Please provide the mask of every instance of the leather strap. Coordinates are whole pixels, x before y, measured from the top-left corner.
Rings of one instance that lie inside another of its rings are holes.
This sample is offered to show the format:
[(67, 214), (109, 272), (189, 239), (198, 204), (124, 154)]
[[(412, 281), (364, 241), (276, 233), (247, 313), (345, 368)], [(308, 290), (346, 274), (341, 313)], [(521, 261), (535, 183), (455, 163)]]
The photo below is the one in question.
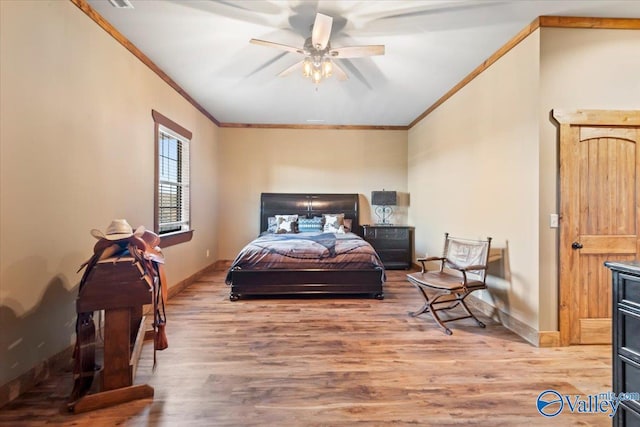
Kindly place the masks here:
[(157, 363), (156, 352), (163, 350), (168, 346), (165, 333), (166, 319), (165, 305), (167, 300), (167, 288), (168, 286), (165, 273), (164, 264), (154, 263), (157, 274), (155, 282), (157, 287), (155, 290), (154, 301), (154, 358), (153, 369), (154, 371)]
[(163, 313), (164, 311), (164, 304), (166, 304), (168, 297), (168, 285), (165, 273), (164, 264), (159, 264), (159, 262), (156, 266), (159, 275), (161, 291), (163, 307)]

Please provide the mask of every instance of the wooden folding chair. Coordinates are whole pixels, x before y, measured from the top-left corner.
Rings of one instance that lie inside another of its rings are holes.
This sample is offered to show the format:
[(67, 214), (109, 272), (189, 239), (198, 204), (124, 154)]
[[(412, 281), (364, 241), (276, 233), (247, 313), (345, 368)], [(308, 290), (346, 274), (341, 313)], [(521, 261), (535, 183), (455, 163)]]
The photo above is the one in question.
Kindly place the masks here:
[[(464, 300), (474, 291), (487, 288), (485, 282), (491, 242), (490, 236), (485, 240), (474, 240), (450, 237), (449, 233), (445, 233), (445, 243), (442, 257), (430, 257), (418, 259), (422, 266), (422, 271), (414, 273), (407, 274), (407, 279), (418, 288), (425, 300), (423, 307), (416, 311), (408, 313), (414, 317), (426, 312), (430, 312), (434, 319), (447, 335), (451, 335), (452, 331), (444, 325), (444, 323), (469, 318), (474, 319), (480, 327), (486, 327), (469, 309)], [(464, 310), (465, 315), (443, 319), (438, 315), (438, 311), (449, 310), (459, 306)], [(430, 261), (439, 261), (439, 270), (428, 271), (426, 264)]]

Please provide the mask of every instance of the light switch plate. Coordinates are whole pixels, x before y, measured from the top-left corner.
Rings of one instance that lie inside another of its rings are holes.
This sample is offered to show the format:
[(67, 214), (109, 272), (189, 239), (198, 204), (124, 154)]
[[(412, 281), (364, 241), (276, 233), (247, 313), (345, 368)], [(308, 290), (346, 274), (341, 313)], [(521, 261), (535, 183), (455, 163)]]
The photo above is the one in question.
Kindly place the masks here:
[(549, 223), (550, 228), (558, 228), (558, 221), (559, 217), (558, 214), (550, 214)]

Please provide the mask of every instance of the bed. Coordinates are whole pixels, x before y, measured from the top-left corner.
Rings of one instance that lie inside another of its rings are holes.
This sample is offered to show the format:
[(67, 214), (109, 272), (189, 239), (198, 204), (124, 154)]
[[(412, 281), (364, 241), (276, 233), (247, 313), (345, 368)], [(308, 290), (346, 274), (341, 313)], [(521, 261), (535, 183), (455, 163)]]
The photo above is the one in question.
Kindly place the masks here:
[[(355, 295), (372, 297), (378, 299), (384, 299), (383, 288), (385, 273), (383, 265), (374, 249), (362, 237), (362, 228), (359, 223), (359, 194), (326, 194), (262, 193), (260, 212), (260, 236), (242, 249), (228, 271), (226, 282), (230, 287), (230, 300), (234, 301), (246, 296), (291, 295)], [(266, 232), (277, 215), (297, 215), (300, 220), (327, 217), (333, 214), (343, 214), (344, 223), (349, 225), (345, 233), (307, 232), (277, 234)], [(314, 257), (313, 252), (320, 256)]]

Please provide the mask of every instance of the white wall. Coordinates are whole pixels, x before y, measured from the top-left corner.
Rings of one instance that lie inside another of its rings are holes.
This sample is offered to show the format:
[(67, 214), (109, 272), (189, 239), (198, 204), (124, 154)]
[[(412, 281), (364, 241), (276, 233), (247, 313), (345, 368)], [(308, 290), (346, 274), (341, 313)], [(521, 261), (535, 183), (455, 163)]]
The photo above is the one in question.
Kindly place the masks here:
[(550, 110), (555, 109), (575, 110), (580, 109), (640, 110), (640, 30), (572, 29), (542, 28), (540, 39), (540, 97), (539, 104), (540, 160), (540, 219), (540, 330), (558, 330), (557, 314), (558, 304), (557, 230), (549, 228), (549, 214), (557, 211), (558, 151), (557, 129), (550, 117)]
[[(73, 344), (77, 285), (81, 275), (75, 271), (91, 254), (95, 239), (88, 234), (91, 228), (104, 229), (113, 218), (126, 218), (134, 226), (142, 225), (153, 229), (154, 131), (151, 109), (157, 110), (194, 133), (191, 147), (192, 221), (195, 232), (191, 242), (164, 249), (169, 285), (188, 277), (216, 260), (218, 128), (69, 1), (0, 1), (0, 361), (0, 386)], [(211, 250), (210, 258), (205, 257), (206, 248)]]
[(493, 235), (496, 245), (507, 247), (505, 277), (490, 277), (490, 292), (482, 297), (534, 330), (553, 331), (558, 329), (558, 266), (557, 229), (549, 228), (549, 214), (557, 212), (558, 185), (557, 128), (550, 118), (551, 109), (594, 109), (639, 110), (640, 104), (640, 31), (631, 30), (572, 29), (542, 28), (531, 35), (409, 131), (409, 167), (408, 187), (413, 199), (409, 217), (416, 226), (416, 250), (440, 253), (441, 235), (444, 231), (472, 236)]
[(536, 330), (557, 330), (557, 263), (556, 230), (548, 229), (548, 214), (556, 211), (557, 148), (556, 131), (548, 116), (551, 108), (640, 109), (640, 31), (542, 28), (538, 30), (409, 131), (219, 129), (68, 1), (0, 1), (0, 361), (0, 386), (73, 344), (78, 267), (90, 254), (95, 241), (89, 235), (90, 228), (103, 228), (114, 218), (126, 217), (133, 225), (153, 226), (153, 108), (192, 131), (192, 221), (195, 232), (192, 242), (165, 249), (170, 285), (184, 279), (217, 259), (232, 259), (243, 245), (257, 234), (260, 192), (355, 192), (361, 194), (361, 222), (375, 221), (368, 203), (371, 190), (387, 189), (410, 193), (410, 206), (401, 207), (396, 221), (416, 225), (416, 255), (440, 253), (444, 231), (471, 237), (493, 236), (495, 246), (506, 248), (505, 271), (489, 279), (491, 290), (481, 297)]
[(534, 329), (538, 329), (538, 209), (538, 158), (539, 32), (536, 31), (435, 110), (409, 131), (408, 189), (411, 194), (410, 221), (416, 228), (416, 250), (418, 254), (440, 255), (442, 249), (444, 232), (448, 232), (455, 236), (475, 238), (492, 236), (492, 246), (506, 248), (505, 269), (499, 276), (489, 277), (490, 291), (479, 296)]
[[(371, 191), (384, 189), (407, 192), (407, 132), (382, 130), (332, 130), (221, 128), (220, 158), (224, 160), (220, 167), (220, 193), (224, 202), (221, 206), (219, 226), (219, 252), (221, 259), (234, 259), (240, 249), (259, 234), (260, 192), (338, 193), (360, 193), (361, 224), (375, 222), (376, 218), (371, 212), (369, 202)], [(395, 220), (406, 223), (407, 206), (400, 208)]]

